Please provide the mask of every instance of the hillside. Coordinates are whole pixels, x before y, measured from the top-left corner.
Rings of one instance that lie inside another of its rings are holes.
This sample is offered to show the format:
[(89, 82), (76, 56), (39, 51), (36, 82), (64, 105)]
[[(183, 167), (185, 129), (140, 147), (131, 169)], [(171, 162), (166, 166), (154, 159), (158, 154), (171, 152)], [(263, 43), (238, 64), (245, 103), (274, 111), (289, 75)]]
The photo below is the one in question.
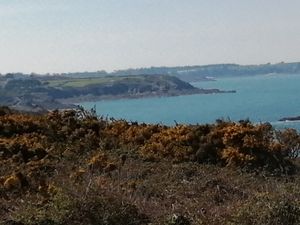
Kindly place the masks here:
[[(190, 66), (160, 67), (136, 68), (126, 69), (122, 70), (118, 70), (111, 72), (102, 71), (92, 72), (86, 72), (68, 73), (56, 74), (57, 76), (61, 76), (73, 78), (98, 77), (113, 76), (142, 75), (140, 74), (149, 75), (164, 74), (168, 75), (175, 76), (184, 81), (190, 82), (211, 80), (214, 78), (219, 78), (233, 76), (253, 76), (267, 74), (300, 74), (300, 62), (290, 63), (286, 63), (282, 62), (274, 64), (269, 63), (257, 65), (249, 65), (227, 64), (199, 65)], [(22, 76), (22, 74), (17, 74), (18, 76)]]
[(189, 82), (205, 80), (210, 80), (212, 76), (214, 78), (218, 78), (232, 76), (252, 76), (266, 74), (300, 74), (300, 63), (285, 63), (280, 63), (274, 64), (266, 63), (268, 64), (252, 65), (224, 64), (207, 65), (199, 66), (198, 65), (192, 66), (166, 67), (160, 67), (142, 68), (123, 70), (116, 71), (111, 74), (115, 75), (130, 74), (134, 75), (141, 74), (166, 74), (178, 77), (182, 80)]
[(108, 76), (100, 78), (80, 78), (76, 79), (72, 78), (68, 78), (59, 80), (47, 80), (48, 86), (62, 90), (52, 95), (52, 97), (73, 102), (77, 102), (76, 98), (85, 99), (85, 100), (96, 99), (134, 98), (157, 96), (167, 96), (191, 94), (199, 94), (222, 93), (222, 91), (215, 89), (199, 89), (186, 82), (183, 81), (173, 76), (165, 75), (141, 75), (137, 76)]
[(294, 130), (275, 131), (270, 124), (259, 124), (255, 125), (248, 121), (233, 122), (217, 120), (215, 124), (197, 125), (179, 125), (172, 127), (155, 124), (141, 124), (120, 120), (97, 118), (94, 113), (81, 110), (55, 111), (40, 115), (23, 114), (6, 108), (0, 108), (0, 224), (37, 225), (43, 224), (54, 225), (82, 224), (91, 225), (135, 225), (150, 224), (155, 225), (226, 224), (235, 225), (264, 224), (291, 225), (300, 223), (300, 177), (297, 157), (300, 137)]
[(102, 71), (52, 74), (32, 74), (12, 73), (4, 75), (0, 75), (0, 104), (9, 106), (20, 110), (41, 112), (50, 109), (72, 108), (74, 103), (104, 99), (133, 98), (157, 96), (167, 96), (191, 94), (204, 94), (215, 93), (234, 92), (234, 90), (222, 90), (214, 89), (208, 90), (195, 88), (186, 82), (204, 81), (217, 79), (223, 77), (238, 76), (254, 76), (268, 74), (300, 74), (300, 63), (282, 63), (273, 64), (250, 65), (222, 64), (198, 66), (156, 67), (119, 70), (111, 72)]
[(71, 78), (60, 76), (34, 76), (8, 75), (0, 78), (0, 104), (12, 107), (19, 110), (40, 112), (50, 109), (72, 108), (74, 103), (78, 103), (84, 101), (100, 100), (105, 99), (134, 98), (160, 96), (168, 96), (193, 94), (225, 93), (217, 89), (202, 89), (196, 88), (190, 84), (172, 76), (166, 75), (151, 75), (129, 76), (119, 76), (115, 77), (111, 76), (90, 78)]
[[(164, 66), (158, 67), (133, 68), (113, 71), (114, 72), (109, 72), (102, 70), (101, 71), (89, 72), (61, 73), (51, 74), (51, 78), (52, 77), (61, 78), (59, 77), (72, 78), (85, 78), (89, 77), (91, 78), (95, 77), (120, 76), (145, 75), (160, 75), (164, 74), (166, 75), (175, 76), (182, 80), (187, 82), (202, 81), (210, 80), (213, 78), (218, 78), (232, 76), (252, 76), (268, 74), (300, 74), (300, 62), (287, 63), (281, 62), (274, 64), (268, 63), (264, 64), (252, 65), (226, 64), (199, 65), (187, 66), (180, 66), (168, 67)], [(12, 74), (5, 74), (9, 77), (15, 76), (14, 77), (22, 78), (30, 75), (19, 73), (14, 73)], [(31, 77), (49, 76), (50, 74), (30, 74)]]

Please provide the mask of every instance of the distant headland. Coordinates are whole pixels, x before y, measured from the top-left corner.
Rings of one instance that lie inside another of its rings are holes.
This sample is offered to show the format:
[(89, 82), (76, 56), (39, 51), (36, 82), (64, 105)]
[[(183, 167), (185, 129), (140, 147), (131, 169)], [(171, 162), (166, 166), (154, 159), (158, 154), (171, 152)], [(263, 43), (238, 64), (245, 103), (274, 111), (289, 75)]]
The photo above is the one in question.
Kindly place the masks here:
[(9, 106), (18, 110), (31, 111), (38, 111), (51, 109), (70, 108), (74, 107), (74, 103), (107, 99), (134, 98), (184, 95), (197, 94), (228, 93), (236, 92), (233, 90), (220, 90), (216, 88), (208, 89), (203, 89), (192, 86), (191, 82), (204, 81), (212, 81), (219, 78), (226, 77), (232, 77), (255, 76), (269, 74), (300, 74), (300, 62), (290, 63), (281, 62), (276, 64), (245, 65), (231, 64), (221, 64), (198, 66), (155, 67), (119, 70), (111, 72), (102, 71), (52, 74), (35, 74), (11, 73), (0, 75), (0, 105)]
[(190, 83), (183, 81), (176, 77), (167, 75), (114, 76), (94, 77), (78, 78), (62, 76), (45, 76), (8, 75), (0, 77), (0, 104), (23, 111), (32, 111), (37, 112), (58, 109), (73, 108), (75, 103), (108, 99), (135, 98), (171, 96), (198, 94), (227, 93), (231, 93), (235, 91), (224, 91), (217, 89), (203, 89), (194, 87)]
[(300, 116), (296, 116), (292, 117), (285, 117), (278, 120), (280, 121), (300, 121)]

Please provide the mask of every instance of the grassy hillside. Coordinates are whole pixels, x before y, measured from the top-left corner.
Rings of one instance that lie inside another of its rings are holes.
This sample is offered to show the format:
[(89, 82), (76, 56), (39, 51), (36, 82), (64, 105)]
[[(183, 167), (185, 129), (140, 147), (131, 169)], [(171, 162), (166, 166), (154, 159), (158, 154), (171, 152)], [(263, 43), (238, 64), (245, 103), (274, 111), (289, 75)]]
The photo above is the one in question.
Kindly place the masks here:
[(60, 87), (64, 88), (69, 87), (83, 87), (89, 85), (93, 85), (102, 84), (119, 81), (125, 79), (124, 77), (98, 77), (80, 78), (66, 78), (68, 77), (60, 79), (55, 80), (51, 79), (45, 81), (49, 83), (49, 86), (54, 87)]
[(73, 108), (72, 104), (80, 102), (108, 99), (135, 98), (161, 96), (168, 96), (194, 94), (225, 93), (217, 89), (199, 89), (186, 82), (174, 77), (166, 75), (152, 75), (103, 77), (85, 78), (71, 78), (56, 76), (51, 76), (39, 77), (33, 76), (15, 77), (12, 75), (10, 76), (0, 77), (0, 104), (12, 107), (19, 110), (28, 111), (45, 111), (49, 109)]
[(198, 224), (279, 224), (300, 224), (300, 177), (297, 158), (300, 140), (299, 135), (294, 130), (276, 131), (268, 124), (253, 125), (250, 121), (233, 122), (227, 121), (218, 121), (214, 124), (200, 125), (179, 125), (172, 127), (155, 124), (141, 124), (120, 120), (97, 118), (94, 113), (81, 110), (55, 111), (41, 115), (22, 114), (7, 108), (0, 109), (0, 224), (38, 225), (79, 224), (131, 225), (150, 224), (181, 225)]

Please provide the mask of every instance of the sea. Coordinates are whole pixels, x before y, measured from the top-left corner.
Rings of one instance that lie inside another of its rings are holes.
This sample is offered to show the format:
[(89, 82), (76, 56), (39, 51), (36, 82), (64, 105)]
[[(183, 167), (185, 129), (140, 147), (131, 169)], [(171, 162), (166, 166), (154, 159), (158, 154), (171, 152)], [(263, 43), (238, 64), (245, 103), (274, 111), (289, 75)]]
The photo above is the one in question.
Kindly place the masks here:
[(295, 74), (291, 75), (287, 74), (282, 75), (274, 74), (240, 77), (230, 77), (218, 79), (214, 81), (206, 81), (190, 83), (198, 88), (217, 88), (223, 90), (236, 90), (236, 93), (208, 94), (202, 94), (188, 95), (169, 97), (153, 97), (137, 99), (104, 100), (95, 102), (88, 102), (80, 103), (86, 110), (95, 107), (98, 115), (110, 118), (123, 119), (134, 122), (154, 123), (158, 123), (172, 126), (176, 124), (199, 124), (212, 123), (219, 119), (238, 121), (244, 119), (248, 119), (255, 123), (259, 123), (270, 122), (276, 129), (293, 128), (300, 131), (300, 121), (295, 121), (291, 122), (287, 121), (282, 122), (277, 121), (283, 117), (300, 116), (300, 75)]

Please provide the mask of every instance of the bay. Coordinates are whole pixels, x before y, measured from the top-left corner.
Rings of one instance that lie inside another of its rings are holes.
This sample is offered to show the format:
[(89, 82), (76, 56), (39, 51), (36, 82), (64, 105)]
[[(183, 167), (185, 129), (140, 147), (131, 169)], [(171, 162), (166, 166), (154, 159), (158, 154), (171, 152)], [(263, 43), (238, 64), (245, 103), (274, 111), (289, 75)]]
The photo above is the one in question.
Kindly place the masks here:
[(96, 105), (97, 114), (118, 119), (125, 119), (129, 121), (135, 121), (149, 123), (160, 123), (168, 125), (174, 125), (175, 123), (194, 124), (211, 123), (220, 118), (236, 121), (243, 119), (249, 119), (254, 122), (269, 122), (278, 128), (292, 127), (300, 130), (300, 122), (278, 122), (279, 118), (290, 116), (296, 116), (300, 115), (300, 97), (298, 94), (300, 87), (300, 75), (278, 75), (270, 74), (257, 76), (221, 78), (216, 81), (198, 82), (192, 84), (197, 87), (204, 88), (217, 88), (223, 90), (236, 90), (236, 93), (216, 94), (209, 94), (205, 95), (201, 94), (170, 97), (162, 97), (135, 99), (106, 100), (94, 102), (88, 102), (80, 103), (84, 108), (89, 109)]

